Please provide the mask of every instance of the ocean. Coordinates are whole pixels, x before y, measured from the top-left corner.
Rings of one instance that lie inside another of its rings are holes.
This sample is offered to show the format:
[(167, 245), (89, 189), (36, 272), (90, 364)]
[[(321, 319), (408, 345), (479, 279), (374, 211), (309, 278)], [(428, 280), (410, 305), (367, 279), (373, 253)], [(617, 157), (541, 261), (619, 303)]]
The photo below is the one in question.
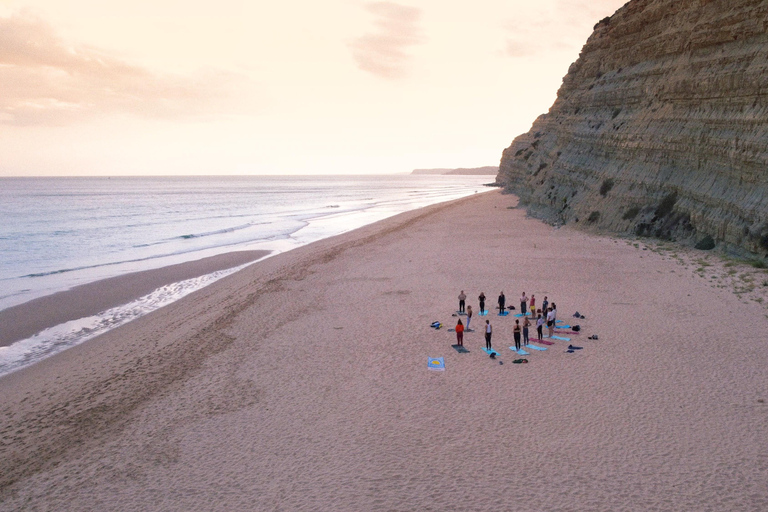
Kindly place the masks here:
[[(147, 270), (239, 250), (271, 250), (273, 255), (407, 211), (489, 190), (482, 185), (495, 179), (491, 176), (453, 176), (381, 175), (375, 176), (123, 177), (0, 178), (0, 310), (83, 284), (136, 271)], [(0, 350), (0, 375), (32, 363), (163, 306), (239, 269), (235, 268), (164, 287), (130, 304), (50, 329)]]

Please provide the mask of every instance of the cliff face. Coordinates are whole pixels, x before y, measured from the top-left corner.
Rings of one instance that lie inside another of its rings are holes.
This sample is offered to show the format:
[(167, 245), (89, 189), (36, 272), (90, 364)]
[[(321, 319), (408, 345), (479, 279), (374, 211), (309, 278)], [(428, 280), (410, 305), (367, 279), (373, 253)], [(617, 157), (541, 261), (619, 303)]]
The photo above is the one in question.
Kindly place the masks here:
[(768, 254), (768, 0), (632, 0), (610, 17), (602, 20), (586, 43), (578, 60), (570, 67), (553, 106), (503, 152), (498, 181), (521, 198), (521, 203), (533, 214), (560, 223), (571, 223), (606, 230), (697, 242), (710, 236), (717, 244), (761, 254)]

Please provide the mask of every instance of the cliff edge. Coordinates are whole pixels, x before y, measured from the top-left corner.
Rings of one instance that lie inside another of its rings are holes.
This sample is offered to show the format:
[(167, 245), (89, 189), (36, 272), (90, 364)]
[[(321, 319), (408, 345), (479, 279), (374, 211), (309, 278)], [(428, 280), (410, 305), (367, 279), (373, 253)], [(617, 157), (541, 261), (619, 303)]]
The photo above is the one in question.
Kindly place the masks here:
[(498, 178), (507, 190), (517, 194), (530, 213), (554, 223), (574, 223), (591, 228), (697, 243), (700, 248), (711, 248), (714, 244), (768, 256), (768, 0), (632, 0), (610, 17), (600, 21), (567, 74), (550, 111), (537, 119), (529, 132), (516, 138), (503, 153)]

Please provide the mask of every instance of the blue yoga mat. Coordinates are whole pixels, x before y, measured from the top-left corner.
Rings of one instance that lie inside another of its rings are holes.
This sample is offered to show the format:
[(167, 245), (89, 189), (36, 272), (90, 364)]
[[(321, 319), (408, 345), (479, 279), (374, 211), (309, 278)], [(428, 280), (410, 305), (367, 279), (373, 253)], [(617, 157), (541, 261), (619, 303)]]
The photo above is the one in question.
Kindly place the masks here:
[(530, 344), (525, 347), (539, 351), (544, 351), (548, 349), (545, 347), (540, 347), (533, 344)]
[(494, 353), (498, 356), (502, 355), (501, 354), (495, 350), (492, 349), (490, 350), (484, 347), (484, 348), (481, 349), (487, 354), (490, 355), (493, 353)]
[(508, 347), (513, 351), (520, 355), (529, 355), (529, 353), (522, 349), (522, 348), (518, 350), (513, 346)]
[(509, 312), (507, 311), (503, 311), (505, 312), (501, 312), (500, 311), (499, 316), (505, 316), (509, 315)]
[(555, 328), (560, 329), (568, 329), (572, 327), (569, 325), (556, 325)]
[(482, 310), (484, 311), (480, 311), (479, 314), (481, 316), (487, 316), (489, 312), (488, 310)]
[(564, 341), (570, 341), (571, 339), (567, 337), (562, 337), (554, 335), (550, 338)]
[(530, 316), (529, 315), (528, 313), (524, 314), (520, 313), (518, 313), (513, 316), (518, 317)]

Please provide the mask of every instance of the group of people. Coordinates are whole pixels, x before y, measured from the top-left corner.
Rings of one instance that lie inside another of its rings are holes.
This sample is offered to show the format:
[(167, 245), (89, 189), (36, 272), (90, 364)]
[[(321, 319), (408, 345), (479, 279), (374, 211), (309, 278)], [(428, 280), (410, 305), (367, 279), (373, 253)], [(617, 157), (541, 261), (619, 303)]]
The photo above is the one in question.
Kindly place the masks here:
[[(529, 329), (532, 324), (531, 320), (536, 316), (536, 325), (538, 340), (543, 340), (543, 326), (547, 326), (549, 338), (553, 336), (557, 318), (557, 308), (554, 302), (550, 303), (547, 296), (544, 297), (541, 308), (537, 309), (535, 295), (532, 294), (529, 299), (524, 291), (520, 299), (520, 310), (523, 317), (523, 324), (516, 318), (513, 333), (516, 350), (520, 350), (522, 345), (529, 345)], [(466, 305), (466, 295), (463, 289), (458, 297), (459, 301), (459, 314), (466, 314), (466, 327), (460, 317), (455, 328), (458, 346), (463, 347), (463, 335), (465, 331), (471, 332), (469, 328), (473, 314), (472, 307)], [(486, 320), (485, 330), (486, 348), (492, 351), (492, 326), (489, 320)], [(504, 315), (506, 311), (506, 298), (502, 290), (498, 298), (499, 315)], [(481, 314), (487, 314), (485, 307), (486, 296), (482, 291), (478, 298)]]

